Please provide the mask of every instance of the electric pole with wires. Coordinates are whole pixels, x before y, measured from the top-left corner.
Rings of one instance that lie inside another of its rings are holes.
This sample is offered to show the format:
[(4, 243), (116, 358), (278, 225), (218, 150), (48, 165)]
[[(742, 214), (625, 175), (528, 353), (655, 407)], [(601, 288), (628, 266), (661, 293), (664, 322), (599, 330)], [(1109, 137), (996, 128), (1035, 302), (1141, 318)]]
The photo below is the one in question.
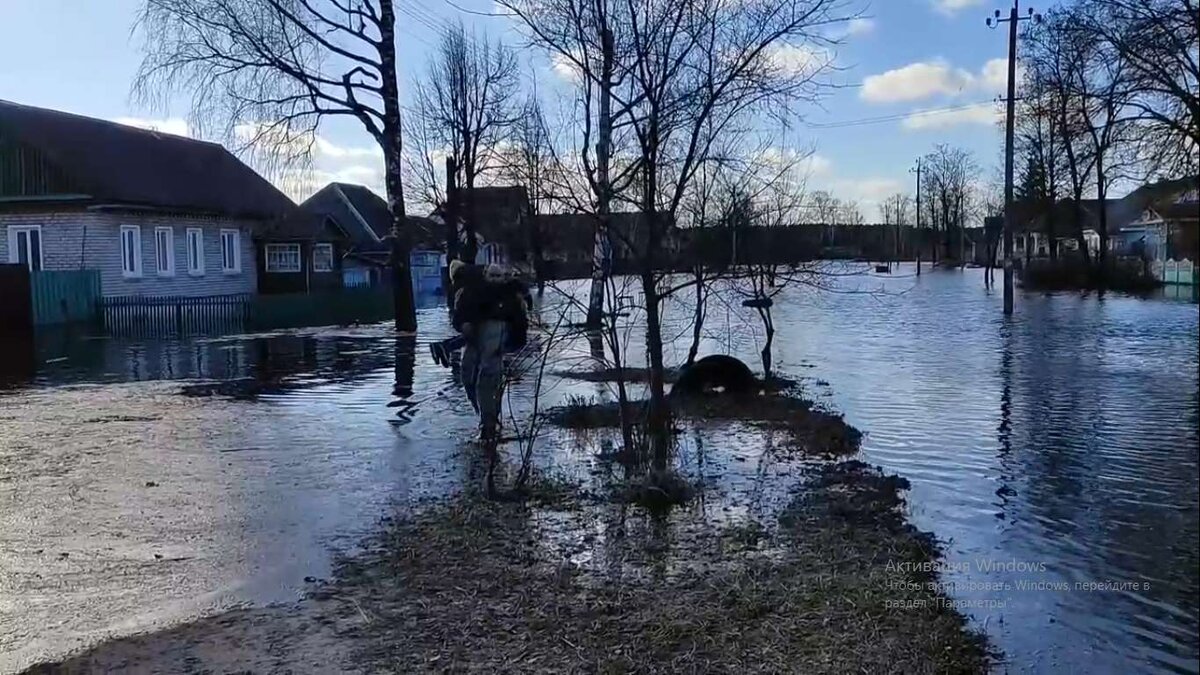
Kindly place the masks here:
[(987, 19), (988, 28), (996, 28), (1002, 23), (1009, 23), (1005, 147), (1005, 200), (1003, 236), (1004, 240), (1004, 287), (1003, 291), (1004, 315), (1013, 314), (1014, 296), (1013, 242), (1014, 218), (1013, 202), (1014, 184), (1014, 115), (1017, 41), (1017, 29), (1019, 21), (1032, 19), (1040, 22), (1040, 18), (1031, 7), (1026, 17), (1019, 16), (1019, 0), (1014, 0), (1008, 18), (1001, 18), (1001, 10), (995, 10), (994, 16)]
[(923, 240), (923, 232), (921, 229), (921, 158), (918, 156), (916, 166), (908, 171), (916, 174), (916, 212), (915, 231), (917, 238), (915, 249), (916, 273), (918, 277), (921, 275), (921, 255)]

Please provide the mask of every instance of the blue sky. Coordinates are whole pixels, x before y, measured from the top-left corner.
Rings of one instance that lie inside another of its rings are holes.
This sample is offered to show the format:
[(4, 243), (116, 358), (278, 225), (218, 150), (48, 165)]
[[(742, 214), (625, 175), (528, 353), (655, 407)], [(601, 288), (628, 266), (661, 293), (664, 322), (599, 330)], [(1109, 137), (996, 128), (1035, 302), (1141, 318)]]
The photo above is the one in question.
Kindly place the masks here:
[[(831, 93), (819, 106), (802, 110), (806, 121), (789, 134), (792, 145), (815, 148), (810, 186), (829, 189), (841, 198), (858, 200), (868, 221), (877, 217), (876, 200), (894, 191), (911, 189), (912, 179), (908, 172), (916, 157), (941, 142), (964, 146), (974, 151), (982, 167), (980, 181), (993, 182), (1002, 141), (993, 100), (1004, 91), (1005, 34), (985, 27), (984, 20), (999, 3), (994, 0), (876, 0), (863, 6), (864, 19), (844, 28), (846, 36), (836, 54), (840, 70), (834, 79), (845, 87)], [(141, 58), (139, 38), (130, 32), (140, 0), (0, 0), (0, 98), (104, 118), (156, 124), (166, 131), (187, 132), (184, 106), (164, 111), (140, 109), (131, 102), (128, 90)], [(519, 40), (508, 19), (463, 15), (444, 0), (400, 0), (401, 89), (422, 71), (438, 22), (457, 20), (516, 44)], [(364, 134), (348, 125), (325, 128), (312, 183), (334, 178), (380, 186), (381, 165)], [(528, 59), (526, 82), (536, 78), (550, 89), (558, 75), (542, 59)], [(457, 5), (484, 12), (492, 10), (491, 0), (464, 0)], [(915, 111), (949, 109), (945, 112), (914, 116)], [(885, 120), (867, 125), (860, 121), (880, 118)]]

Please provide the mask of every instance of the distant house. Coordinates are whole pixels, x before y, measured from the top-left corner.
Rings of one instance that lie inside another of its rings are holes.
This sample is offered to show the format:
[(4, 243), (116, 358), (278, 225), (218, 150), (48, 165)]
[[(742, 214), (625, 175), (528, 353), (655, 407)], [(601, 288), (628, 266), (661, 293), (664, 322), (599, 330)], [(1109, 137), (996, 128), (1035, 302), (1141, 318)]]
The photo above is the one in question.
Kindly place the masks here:
[(100, 270), (103, 295), (194, 296), (253, 293), (257, 287), (254, 237), (261, 228), (296, 210), (291, 200), (220, 145), (0, 100), (0, 260), (27, 265), (32, 270)]
[[(392, 216), (386, 202), (366, 186), (334, 182), (324, 187), (302, 203), (300, 209), (308, 219), (308, 227), (318, 239), (322, 237), (331, 238), (330, 244), (338, 257), (337, 267), (341, 284), (347, 287), (390, 284), (390, 239), (392, 227)], [(410, 261), (415, 289), (421, 292), (438, 292), (441, 288), (441, 268), (443, 264), (441, 225), (430, 218), (410, 216), (406, 219), (411, 247)]]
[(1200, 227), (1200, 178), (1194, 177), (1159, 182), (1140, 187), (1129, 194), (1122, 201), (1130, 220), (1112, 231), (1112, 249), (1119, 255), (1139, 255), (1153, 260), (1184, 259), (1196, 261), (1200, 254), (1197, 232)]
[(529, 261), (533, 245), (532, 212), (528, 192), (524, 186), (491, 186), (464, 189), (459, 192), (464, 211), (463, 215), (474, 228), (477, 239), (477, 249), (476, 262), (480, 264), (521, 264)]
[[(1049, 227), (1052, 218), (1060, 251), (1078, 251), (1080, 235), (1091, 254), (1095, 255), (1100, 249), (1100, 209), (1105, 211), (1109, 250), (1115, 256), (1141, 257), (1152, 260), (1194, 258), (1198, 256), (1197, 231), (1200, 221), (1200, 205), (1197, 198), (1197, 177), (1192, 177), (1143, 185), (1120, 199), (1107, 199), (1102, 207), (1097, 199), (1082, 199), (1078, 204), (1072, 199), (1060, 199), (1052, 209), (1018, 218), (1015, 246), (1016, 252), (1020, 257), (1042, 257), (1048, 255)], [(1076, 216), (1082, 231), (1077, 233)]]
[(263, 294), (308, 292), (339, 289), (343, 287), (343, 258), (346, 248), (346, 236), (332, 219), (298, 209), (290, 216), (260, 228), (255, 238), (258, 264), (257, 269), (258, 291)]

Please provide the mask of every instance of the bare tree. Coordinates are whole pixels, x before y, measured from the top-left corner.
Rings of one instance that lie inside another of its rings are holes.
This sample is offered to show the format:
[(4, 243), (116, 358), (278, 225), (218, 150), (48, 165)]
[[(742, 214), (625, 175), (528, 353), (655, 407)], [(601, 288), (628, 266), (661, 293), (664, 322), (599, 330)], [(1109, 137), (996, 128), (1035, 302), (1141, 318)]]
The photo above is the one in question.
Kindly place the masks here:
[(416, 328), (401, 166), (402, 144), (395, 41), (394, 0), (144, 0), (136, 25), (144, 40), (144, 57), (133, 87), (136, 96), (163, 106), (178, 94), (190, 96), (192, 121), (203, 131), (213, 127), (228, 137), (241, 139), (246, 147), (277, 167), (288, 166), (309, 157), (322, 122), (339, 116), (357, 120), (383, 151), (387, 200), (392, 217), (391, 250), (396, 329), (410, 332)]
[(1056, 9), (1046, 12), (1043, 22), (1033, 24), (1026, 34), (1027, 67), (1030, 81), (1027, 85), (1030, 94), (1037, 97), (1037, 105), (1028, 112), (1045, 114), (1050, 118), (1045, 128), (1056, 140), (1056, 149), (1061, 150), (1066, 170), (1067, 184), (1071, 198), (1071, 227), (1078, 248), (1086, 265), (1089, 261), (1090, 255), (1084, 232), (1083, 197), (1090, 183), (1094, 167), (1094, 155), (1088, 151), (1088, 135), (1080, 115), (1081, 106), (1076, 101), (1079, 95), (1074, 83), (1079, 77), (1078, 73), (1085, 67), (1078, 43), (1063, 38), (1079, 18), (1066, 10)]
[(1170, 176), (1189, 175), (1195, 171), (1200, 144), (1200, 57), (1196, 50), (1200, 37), (1200, 5), (1194, 0), (1090, 0), (1083, 5), (1078, 28), (1107, 45), (1110, 56), (1125, 65), (1122, 115), (1138, 123), (1134, 127), (1139, 158), (1145, 160), (1150, 171)]
[(1127, 134), (1131, 128), (1130, 122), (1124, 115), (1131, 98), (1129, 86), (1129, 65), (1111, 45), (1094, 41), (1087, 31), (1077, 29), (1073, 23), (1062, 26), (1065, 32), (1061, 37), (1077, 57), (1076, 66), (1071, 72), (1074, 77), (1069, 82), (1073, 101), (1077, 104), (1076, 117), (1090, 141), (1089, 152), (1094, 173), (1097, 202), (1097, 233), (1099, 238), (1098, 259), (1102, 273), (1106, 263), (1109, 244), (1107, 196), (1114, 181), (1122, 176), (1121, 163), (1129, 156), (1120, 154), (1129, 149)]
[(966, 218), (969, 211), (970, 192), (978, 167), (973, 155), (965, 149), (939, 144), (934, 151), (924, 157), (922, 178), (923, 182), (922, 196), (928, 205), (931, 224), (935, 230), (940, 229), (942, 233), (941, 257), (946, 258), (954, 257), (953, 246), (956, 236), (960, 255), (964, 245)]
[[(514, 101), (519, 83), (518, 63), (511, 50), (497, 42), (490, 42), (487, 36), (468, 35), (460, 22), (456, 27), (446, 29), (422, 79), (415, 86), (415, 111), (422, 133), (417, 137), (420, 165), (425, 168), (421, 185), (426, 199), (435, 204), (442, 204), (458, 195), (447, 195), (440, 179), (441, 168), (434, 157), (448, 157), (451, 163), (454, 185), (470, 192), (485, 173), (499, 169), (501, 144), (507, 140), (521, 109)], [(462, 208), (456, 203), (447, 210), (452, 216), (463, 215), (464, 259), (474, 260), (476, 249), (475, 227), (471, 217), (472, 209)], [(457, 242), (448, 242), (452, 250)]]
[(834, 245), (836, 240), (835, 229), (841, 207), (840, 201), (827, 191), (821, 190), (812, 192), (809, 198), (809, 214), (815, 223), (823, 227), (822, 236), (822, 244), (828, 246)]
[(563, 171), (555, 153), (553, 141), (542, 112), (542, 107), (535, 96), (531, 96), (524, 105), (513, 129), (511, 144), (503, 154), (501, 173), (505, 178), (526, 187), (529, 195), (532, 220), (528, 233), (532, 264), (540, 295), (544, 292), (547, 276), (544, 247), (544, 233), (540, 231), (537, 216), (547, 212), (561, 183), (559, 179)]
[(892, 230), (893, 260), (898, 261), (904, 258), (907, 250), (902, 234), (910, 226), (913, 213), (913, 198), (905, 193), (895, 193), (884, 199), (879, 205), (880, 215), (885, 226), (894, 226)]
[[(633, 154), (626, 173), (630, 181), (622, 187), (620, 177), (601, 182), (614, 198), (641, 213), (639, 232), (625, 243), (634, 251), (644, 304), (650, 391), (647, 420), (653, 443), (655, 469), (665, 468), (669, 417), (665, 395), (661, 311), (663, 298), (685, 286), (664, 284), (665, 241), (691, 185), (720, 137), (757, 116), (788, 113), (791, 102), (812, 98), (831, 58), (818, 48), (829, 43), (827, 28), (843, 17), (839, 0), (752, 0), (734, 3), (714, 0), (675, 2), (615, 3), (569, 0), (534, 0), (509, 7), (527, 27), (534, 40), (578, 69), (585, 92), (600, 83), (611, 97), (609, 115), (600, 116), (613, 131), (626, 130)], [(800, 65), (782, 57), (797, 49), (809, 57)], [(586, 122), (580, 136), (589, 139), (592, 126)], [(590, 94), (579, 98), (586, 109), (594, 98)]]
[(852, 226), (862, 226), (865, 222), (865, 218), (860, 209), (857, 201), (851, 200), (843, 203), (840, 212), (840, 222), (845, 225)]
[(1044, 81), (1041, 67), (1037, 64), (1025, 69), (1024, 94), (1018, 103), (1019, 109), (1016, 115), (1016, 152), (1024, 159), (1017, 187), (1017, 199), (1020, 204), (1021, 217), (1026, 220), (1040, 218), (1044, 226), (1044, 233), (1048, 240), (1048, 252), (1052, 260), (1057, 260), (1059, 228), (1057, 203), (1066, 193), (1064, 175), (1068, 172), (1066, 145), (1069, 140), (1063, 127), (1064, 121), (1056, 111), (1058, 95), (1054, 92), (1052, 84)]

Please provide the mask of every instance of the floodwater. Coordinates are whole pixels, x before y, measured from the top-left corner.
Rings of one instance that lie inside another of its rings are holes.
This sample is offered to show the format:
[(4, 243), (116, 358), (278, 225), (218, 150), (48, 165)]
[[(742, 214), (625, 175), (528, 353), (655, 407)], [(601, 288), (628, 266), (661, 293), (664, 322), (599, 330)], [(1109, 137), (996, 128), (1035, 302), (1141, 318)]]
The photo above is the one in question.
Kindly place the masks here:
[[(948, 591), (1006, 653), (1001, 672), (1200, 672), (1197, 635), (1200, 553), (1198, 326), (1197, 306), (1186, 301), (1087, 295), (1019, 294), (1017, 316), (1006, 320), (977, 270), (912, 273), (911, 266), (891, 275), (842, 277), (831, 292), (789, 288), (776, 305), (776, 364), (865, 432), (862, 457), (910, 479), (913, 522), (947, 542)], [(474, 429), (469, 408), (454, 388), (452, 371), (433, 366), (425, 349), (448, 331), (443, 309), (422, 310), (420, 337), (397, 340), (386, 326), (306, 330), (210, 339), (120, 341), (53, 335), (39, 339), (35, 380), (0, 392), (0, 673), (112, 636), (145, 630), (243, 603), (287, 601), (301, 596), (309, 579), (329, 576), (332, 551), (351, 551), (388, 508), (455, 491), (474, 478), (478, 458), (464, 442)], [(705, 447), (732, 447), (735, 461), (707, 465), (727, 485), (762, 482), (764, 470), (743, 435), (722, 433), (685, 442), (681, 463), (701, 465)], [(734, 306), (711, 309), (702, 353), (732, 352), (755, 364), (758, 348), (754, 319)], [(671, 307), (666, 332), (679, 335), (667, 359), (682, 360), (690, 332)], [(587, 474), (594, 463), (578, 451), (558, 450), (559, 461)], [(603, 386), (556, 383), (550, 397), (601, 392)], [(757, 506), (723, 499), (717, 509), (753, 515)], [(789, 468), (775, 464), (767, 478), (785, 479)]]
[[(1200, 672), (1200, 479), (1198, 473), (1200, 406), (1198, 310), (1192, 302), (1114, 296), (1018, 293), (1015, 316), (1004, 319), (1000, 292), (985, 291), (980, 270), (928, 271), (917, 279), (908, 265), (891, 276), (841, 278), (835, 292), (786, 291), (775, 312), (778, 368), (828, 385), (813, 388), (865, 433), (863, 459), (910, 479), (912, 521), (947, 542), (947, 590), (1006, 653), (1002, 672)], [(751, 360), (757, 352), (753, 337), (733, 342), (734, 351)], [(723, 329), (718, 311), (716, 335), (738, 334)]]

